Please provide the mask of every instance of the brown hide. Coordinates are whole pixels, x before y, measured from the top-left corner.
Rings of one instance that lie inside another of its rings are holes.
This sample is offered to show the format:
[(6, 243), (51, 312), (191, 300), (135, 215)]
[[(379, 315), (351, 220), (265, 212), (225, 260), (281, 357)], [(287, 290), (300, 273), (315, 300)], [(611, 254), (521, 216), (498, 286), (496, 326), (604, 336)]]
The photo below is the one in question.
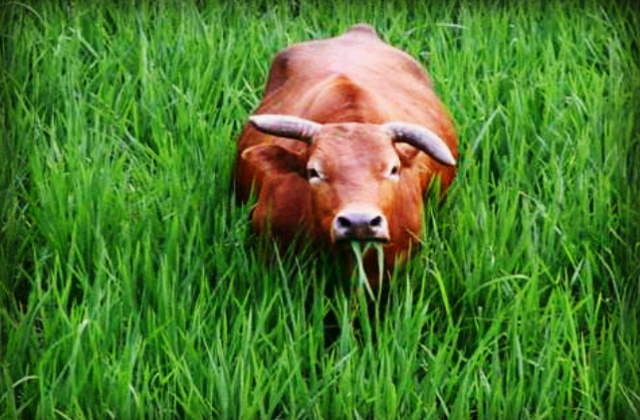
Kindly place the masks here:
[[(257, 194), (257, 203), (252, 216), (254, 228), (260, 233), (266, 230), (286, 244), (300, 231), (307, 232), (313, 240), (333, 246), (332, 230), (338, 213), (354, 208), (374, 209), (382, 213), (388, 224), (389, 241), (384, 245), (386, 269), (391, 270), (397, 258), (403, 260), (411, 244), (420, 235), (424, 193), (434, 176), (441, 176), (442, 192), (451, 184), (457, 169), (439, 163), (425, 153), (407, 144), (395, 143), (380, 124), (392, 121), (410, 122), (428, 128), (445, 142), (454, 158), (458, 156), (456, 135), (450, 118), (433, 91), (429, 77), (419, 64), (407, 54), (384, 43), (367, 25), (357, 25), (340, 37), (296, 44), (278, 53), (273, 61), (264, 97), (255, 114), (277, 114), (301, 117), (323, 125), (309, 145), (303, 141), (266, 134), (247, 124), (241, 133), (236, 164), (236, 186), (239, 199), (247, 202), (253, 187)], [(321, 180), (308, 178), (310, 169), (319, 171)]]

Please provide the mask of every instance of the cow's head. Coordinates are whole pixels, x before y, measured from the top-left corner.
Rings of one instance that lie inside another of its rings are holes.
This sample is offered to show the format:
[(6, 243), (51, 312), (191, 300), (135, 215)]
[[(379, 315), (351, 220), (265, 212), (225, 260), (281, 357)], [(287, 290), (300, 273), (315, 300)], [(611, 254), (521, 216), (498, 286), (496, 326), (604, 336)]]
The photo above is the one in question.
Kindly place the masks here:
[[(393, 233), (389, 226), (389, 220), (394, 211), (394, 202), (400, 183), (415, 182), (417, 187), (418, 180), (404, 179), (411, 175), (408, 170), (419, 150), (424, 152), (442, 164), (455, 166), (455, 160), (444, 141), (425, 127), (403, 122), (392, 122), (381, 124), (344, 123), (323, 125), (312, 121), (291, 116), (265, 114), (252, 116), (249, 121), (259, 131), (280, 137), (298, 140), (307, 144), (304, 148), (288, 148), (282, 144), (264, 143), (245, 150), (242, 156), (262, 169), (298, 173), (308, 181), (311, 193), (312, 211), (312, 221), (316, 233), (329, 239), (334, 243), (346, 241), (389, 241)], [(414, 147), (400, 146), (402, 142)]]

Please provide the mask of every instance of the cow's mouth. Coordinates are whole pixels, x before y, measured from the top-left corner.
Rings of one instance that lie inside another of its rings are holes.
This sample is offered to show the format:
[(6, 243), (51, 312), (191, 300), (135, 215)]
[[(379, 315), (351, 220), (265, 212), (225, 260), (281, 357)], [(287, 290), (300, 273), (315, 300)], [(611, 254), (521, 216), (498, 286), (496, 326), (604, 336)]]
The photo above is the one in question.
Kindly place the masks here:
[(389, 238), (385, 237), (364, 237), (351, 236), (345, 237), (336, 238), (335, 241), (336, 244), (345, 245), (349, 245), (353, 243), (359, 244), (364, 247), (368, 244), (385, 244), (389, 242)]
[(375, 241), (367, 241), (353, 240), (349, 242), (356, 259), (357, 264), (358, 276), (357, 287), (360, 288), (364, 286), (372, 298), (375, 298), (369, 284), (367, 275), (365, 271), (363, 262), (364, 258), (371, 248), (375, 249), (377, 251), (378, 271), (379, 275), (378, 284), (382, 284), (382, 275), (384, 271), (384, 258), (383, 245), (384, 241), (379, 240)]

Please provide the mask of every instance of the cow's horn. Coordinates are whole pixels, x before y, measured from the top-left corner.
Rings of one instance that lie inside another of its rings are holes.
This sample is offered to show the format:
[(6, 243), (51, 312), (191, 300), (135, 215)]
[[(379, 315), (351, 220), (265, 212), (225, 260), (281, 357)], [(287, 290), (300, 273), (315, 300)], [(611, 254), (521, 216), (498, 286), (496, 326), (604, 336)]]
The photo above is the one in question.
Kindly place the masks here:
[(277, 136), (300, 140), (310, 144), (313, 137), (321, 127), (321, 124), (305, 119), (293, 116), (272, 114), (262, 114), (260, 115), (254, 115), (249, 118), (250, 123), (258, 130), (265, 133)]
[(422, 126), (410, 123), (402, 122), (390, 122), (383, 124), (383, 127), (391, 133), (395, 142), (403, 142), (409, 144), (426, 153), (441, 163), (450, 166), (455, 166), (456, 161), (446, 143), (437, 135), (430, 130)]

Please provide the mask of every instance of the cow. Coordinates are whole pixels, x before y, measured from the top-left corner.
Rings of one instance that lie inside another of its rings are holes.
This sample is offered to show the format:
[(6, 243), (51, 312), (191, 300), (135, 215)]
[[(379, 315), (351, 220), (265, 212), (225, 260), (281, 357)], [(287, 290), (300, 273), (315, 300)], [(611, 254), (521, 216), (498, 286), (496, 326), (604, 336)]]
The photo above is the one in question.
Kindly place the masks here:
[[(427, 190), (436, 177), (440, 178), (441, 192), (445, 192), (455, 177), (458, 154), (457, 136), (451, 118), (434, 92), (431, 80), (421, 65), (408, 54), (385, 43), (370, 25), (359, 24), (337, 37), (294, 44), (277, 53), (272, 63), (263, 99), (240, 134), (235, 167), (236, 193), (241, 202), (247, 202), (253, 192), (258, 198), (251, 214), (253, 229), (258, 233), (267, 233), (287, 246), (301, 233), (314, 243), (338, 253), (348, 252), (350, 241), (383, 243), (385, 273), (390, 272), (397, 263), (405, 261), (421, 235), (424, 201)], [(371, 287), (380, 286), (375, 255), (365, 257), (365, 265)]]

